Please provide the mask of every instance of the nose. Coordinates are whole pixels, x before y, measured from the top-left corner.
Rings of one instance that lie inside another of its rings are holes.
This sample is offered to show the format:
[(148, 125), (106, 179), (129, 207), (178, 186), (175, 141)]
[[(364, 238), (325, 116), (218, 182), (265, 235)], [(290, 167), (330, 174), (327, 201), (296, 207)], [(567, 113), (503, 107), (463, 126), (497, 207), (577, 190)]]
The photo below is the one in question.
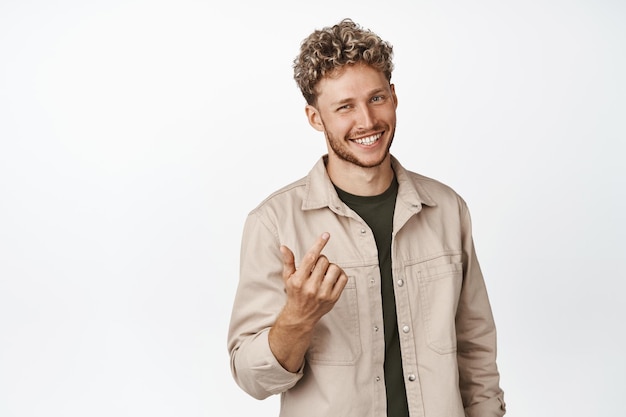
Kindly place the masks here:
[(369, 106), (365, 105), (360, 107), (360, 111), (358, 113), (357, 128), (360, 130), (367, 130), (373, 128), (374, 124), (375, 117), (372, 111)]

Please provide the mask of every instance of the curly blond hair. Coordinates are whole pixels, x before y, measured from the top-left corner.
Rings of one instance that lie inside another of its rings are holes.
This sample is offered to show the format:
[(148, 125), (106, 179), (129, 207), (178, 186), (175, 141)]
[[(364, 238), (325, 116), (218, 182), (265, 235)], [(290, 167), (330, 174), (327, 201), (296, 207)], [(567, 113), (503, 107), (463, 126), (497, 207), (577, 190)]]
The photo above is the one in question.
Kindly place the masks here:
[(381, 71), (390, 82), (393, 68), (392, 58), (393, 54), (393, 47), (370, 30), (364, 29), (350, 19), (344, 19), (338, 24), (315, 31), (302, 42), (299, 54), (294, 61), (294, 78), (307, 103), (311, 105), (315, 104), (317, 97), (315, 87), (322, 78), (336, 70), (348, 65), (363, 63)]

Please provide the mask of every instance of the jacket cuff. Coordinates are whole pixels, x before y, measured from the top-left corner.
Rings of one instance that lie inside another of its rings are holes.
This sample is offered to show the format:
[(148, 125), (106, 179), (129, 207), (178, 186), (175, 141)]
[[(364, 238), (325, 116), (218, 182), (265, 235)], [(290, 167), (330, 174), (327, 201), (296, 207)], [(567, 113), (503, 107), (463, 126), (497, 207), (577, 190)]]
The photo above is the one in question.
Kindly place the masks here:
[(295, 373), (290, 372), (282, 367), (273, 354), (270, 348), (268, 339), (269, 329), (260, 333), (250, 344), (247, 348), (247, 352), (255, 352), (254, 356), (249, 363), (250, 377), (265, 391), (270, 394), (279, 394), (291, 388), (302, 378), (304, 365)]
[(481, 402), (477, 403), (465, 408), (465, 413), (466, 417), (503, 417), (506, 411), (506, 407), (502, 393), (500, 395)]

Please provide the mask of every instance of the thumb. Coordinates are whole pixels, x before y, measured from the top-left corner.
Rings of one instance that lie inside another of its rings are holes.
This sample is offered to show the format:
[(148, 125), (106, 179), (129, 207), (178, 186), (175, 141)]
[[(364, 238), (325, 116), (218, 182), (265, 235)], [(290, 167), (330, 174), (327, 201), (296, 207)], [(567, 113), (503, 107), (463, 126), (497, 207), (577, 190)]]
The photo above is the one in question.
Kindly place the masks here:
[(283, 278), (286, 282), (292, 274), (296, 271), (295, 264), (295, 260), (293, 252), (285, 245), (280, 245), (280, 251), (282, 255), (283, 261)]

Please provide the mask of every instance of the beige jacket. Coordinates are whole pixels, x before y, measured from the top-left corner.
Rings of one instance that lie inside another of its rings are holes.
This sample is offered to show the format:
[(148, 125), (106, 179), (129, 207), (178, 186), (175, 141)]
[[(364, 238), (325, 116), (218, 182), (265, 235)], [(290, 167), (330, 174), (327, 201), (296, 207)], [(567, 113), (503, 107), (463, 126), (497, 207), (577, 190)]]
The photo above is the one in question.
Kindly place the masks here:
[[(274, 193), (250, 213), (245, 225), (242, 244), (240, 280), (234, 303), (228, 338), (232, 372), (237, 383), (254, 398), (262, 399), (273, 394), (281, 394), (281, 417), (382, 417), (387, 416), (383, 368), (385, 351), (380, 280), (376, 244), (368, 225), (338, 198), (321, 159), (306, 177)], [(399, 186), (393, 226), (392, 257), (395, 295), (406, 389), (411, 417), (501, 417), (505, 410), (496, 363), (496, 331), (486, 290), (472, 241), (470, 218), (465, 202), (452, 190), (441, 183), (406, 170), (392, 157), (392, 162)], [(350, 279), (337, 304), (318, 324), (303, 367), (298, 373), (289, 373), (276, 361), (268, 346), (268, 332), (286, 301), (282, 276), (282, 263), (279, 245), (288, 245), (298, 262), (320, 234), (328, 231), (331, 237), (323, 252), (329, 260), (343, 268)]]

